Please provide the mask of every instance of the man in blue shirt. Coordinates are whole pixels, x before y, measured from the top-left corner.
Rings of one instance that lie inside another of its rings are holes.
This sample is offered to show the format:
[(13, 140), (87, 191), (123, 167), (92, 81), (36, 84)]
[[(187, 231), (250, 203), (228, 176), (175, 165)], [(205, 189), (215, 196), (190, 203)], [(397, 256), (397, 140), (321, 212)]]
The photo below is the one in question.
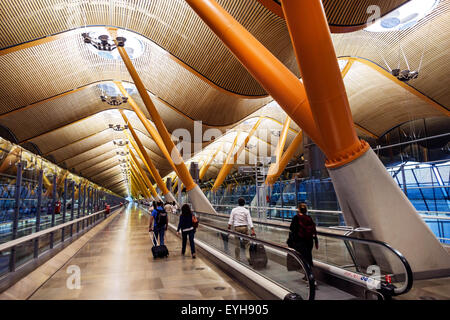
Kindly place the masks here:
[(167, 230), (168, 226), (168, 217), (163, 207), (163, 203), (162, 202), (158, 202), (155, 209), (152, 211), (150, 221), (149, 228), (149, 232), (153, 230), (153, 231), (155, 235), (156, 241), (158, 241), (158, 236), (160, 239), (160, 245), (164, 245), (164, 238), (165, 230)]

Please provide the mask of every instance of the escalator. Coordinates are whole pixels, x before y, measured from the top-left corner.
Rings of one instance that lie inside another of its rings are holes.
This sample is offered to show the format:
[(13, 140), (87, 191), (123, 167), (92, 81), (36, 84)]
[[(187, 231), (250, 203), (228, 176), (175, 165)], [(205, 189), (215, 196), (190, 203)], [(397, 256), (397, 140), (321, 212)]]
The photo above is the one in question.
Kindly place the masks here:
[[(349, 232), (348, 228), (319, 228), (319, 250), (313, 250), (314, 264), (314, 275), (310, 275), (319, 282), (318, 290), (313, 293), (307, 293), (311, 288), (304, 278), (305, 270), (310, 267), (298, 262), (296, 266), (289, 265), (290, 258), (286, 257), (293, 252), (286, 244), (289, 230), (287, 225), (275, 222), (267, 222), (253, 221), (258, 240), (238, 235), (246, 241), (263, 244), (268, 258), (267, 267), (257, 270), (250, 265), (243, 246), (240, 255), (235, 255), (236, 240), (237, 234), (227, 230), (228, 215), (224, 214), (214, 215), (206, 213), (196, 212), (201, 224), (195, 238), (204, 242), (256, 272), (297, 294), (303, 299), (388, 299), (406, 293), (411, 289), (413, 281), (412, 271), (407, 261), (402, 254), (385, 243), (378, 241), (358, 238), (358, 233), (366, 231), (362, 228), (353, 230)], [(173, 216), (171, 221), (178, 221), (178, 217)], [(300, 261), (305, 261), (300, 257), (296, 258)]]

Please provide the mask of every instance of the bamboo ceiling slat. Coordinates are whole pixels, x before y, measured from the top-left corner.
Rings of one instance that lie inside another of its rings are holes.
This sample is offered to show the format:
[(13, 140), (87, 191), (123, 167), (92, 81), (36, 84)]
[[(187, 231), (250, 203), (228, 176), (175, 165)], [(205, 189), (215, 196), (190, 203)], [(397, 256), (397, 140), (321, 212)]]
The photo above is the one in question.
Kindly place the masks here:
[[(107, 79), (121, 79), (127, 81), (131, 79), (122, 62), (102, 58), (91, 52), (82, 40), (81, 34), (83, 29), (68, 33), (57, 40), (0, 56), (0, 70), (4, 71), (0, 80), (1, 93), (6, 97), (0, 101), (0, 112), (5, 113), (47, 98), (96, 81)], [(229, 95), (213, 87), (169, 58), (163, 51), (147, 41), (145, 53), (134, 61), (135, 65), (148, 89), (159, 97), (191, 118), (201, 120), (212, 125), (232, 124), (265, 104), (269, 98), (249, 99)], [(228, 112), (217, 113), (212, 110), (227, 110)], [(27, 96), (22, 94), (24, 90), (28, 92)]]
[[(390, 85), (384, 76), (363, 64), (355, 61), (352, 67), (345, 78), (345, 83), (354, 121), (370, 131), (380, 136), (393, 127), (393, 123), (400, 124), (410, 120), (443, 115), (438, 110), (428, 107), (425, 102), (401, 87)], [(383, 92), (382, 96), (378, 92)]]
[(450, 84), (450, 55), (449, 50), (450, 40), (448, 36), (450, 29), (450, 1), (441, 1), (435, 10), (423, 19), (416, 25), (404, 31), (378, 33), (368, 32), (363, 30), (347, 34), (336, 34), (332, 36), (336, 50), (337, 56), (352, 56), (365, 58), (387, 69), (384, 58), (392, 69), (397, 68), (400, 63), (400, 69), (408, 69), (400, 50), (401, 46), (408, 60), (411, 70), (416, 70), (419, 66), (422, 55), (425, 49), (424, 58), (418, 78), (410, 81), (410, 85), (439, 103), (446, 108), (450, 109), (450, 92), (448, 88)]
[(96, 164), (112, 157), (116, 156), (116, 151), (114, 150), (110, 150), (110, 151), (103, 153), (98, 156), (87, 161), (86, 161), (72, 167), (75, 169), (75, 171), (79, 172)]
[(111, 150), (115, 149), (114, 146), (113, 142), (108, 142), (108, 143), (101, 145), (86, 152), (79, 154), (76, 156), (70, 159), (65, 161), (66, 164), (68, 168), (72, 168), (73, 166), (98, 156)]

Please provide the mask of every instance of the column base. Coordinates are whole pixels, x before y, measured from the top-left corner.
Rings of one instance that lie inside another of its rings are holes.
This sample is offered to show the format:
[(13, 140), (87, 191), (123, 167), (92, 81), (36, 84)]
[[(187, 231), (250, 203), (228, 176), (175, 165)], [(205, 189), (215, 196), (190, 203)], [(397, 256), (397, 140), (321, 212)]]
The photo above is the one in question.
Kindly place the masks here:
[(168, 192), (168, 193), (164, 195), (165, 200), (168, 202), (173, 202), (177, 203), (177, 201), (174, 196), (171, 192)]
[(373, 229), (368, 236), (373, 239), (385, 242), (404, 255), (410, 264), (413, 272), (420, 272), (450, 268), (450, 255), (441, 244), (433, 233), (419, 215), (414, 207), (395, 181), (389, 174), (384, 166), (373, 151), (369, 149), (359, 158), (339, 168), (328, 168), (347, 225), (355, 227), (365, 227)]
[(217, 214), (217, 213), (207, 198), (198, 185), (196, 185), (195, 188), (189, 191), (188, 192), (189, 199), (192, 204), (193, 208), (194, 211), (213, 214)]

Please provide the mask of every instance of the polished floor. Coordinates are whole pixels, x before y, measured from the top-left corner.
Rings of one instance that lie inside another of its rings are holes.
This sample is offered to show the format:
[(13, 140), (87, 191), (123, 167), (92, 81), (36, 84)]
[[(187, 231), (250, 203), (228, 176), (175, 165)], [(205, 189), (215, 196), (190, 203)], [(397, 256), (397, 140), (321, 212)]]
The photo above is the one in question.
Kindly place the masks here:
[[(151, 244), (148, 230), (149, 216), (137, 207), (130, 207), (124, 213), (119, 215), (104, 229), (91, 240), (55, 274), (32, 295), (30, 299), (179, 299), (199, 300), (210, 299), (223, 299), (227, 300), (242, 299), (258, 299), (225, 274), (200, 256), (195, 259), (191, 259), (188, 248), (186, 256), (181, 256), (181, 241), (171, 232), (167, 232), (166, 243), (171, 255), (166, 259), (154, 260), (151, 254)], [(80, 289), (70, 289), (73, 276), (69, 271), (79, 266), (80, 274)]]

